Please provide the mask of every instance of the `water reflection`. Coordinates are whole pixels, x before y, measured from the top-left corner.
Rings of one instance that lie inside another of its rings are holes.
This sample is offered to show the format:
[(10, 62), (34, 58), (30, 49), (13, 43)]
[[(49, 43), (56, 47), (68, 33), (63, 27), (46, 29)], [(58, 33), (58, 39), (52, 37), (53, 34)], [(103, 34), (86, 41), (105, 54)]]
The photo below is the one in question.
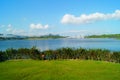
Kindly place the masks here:
[(39, 50), (43, 50), (54, 49), (65, 47), (70, 47), (74, 48), (73, 47), (77, 48), (81, 47), (86, 48), (97, 48), (108, 49), (114, 51), (120, 51), (120, 40), (112, 39), (50, 39), (48, 40), (12, 40), (0, 41), (0, 50), (4, 50), (8, 48), (31, 48), (32, 46), (36, 46)]

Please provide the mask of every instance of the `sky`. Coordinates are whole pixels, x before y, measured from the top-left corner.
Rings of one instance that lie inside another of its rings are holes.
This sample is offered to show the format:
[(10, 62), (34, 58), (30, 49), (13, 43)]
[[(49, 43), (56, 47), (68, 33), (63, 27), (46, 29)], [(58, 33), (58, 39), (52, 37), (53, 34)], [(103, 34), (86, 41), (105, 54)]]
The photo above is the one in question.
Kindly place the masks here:
[(0, 0), (0, 33), (5, 34), (27, 35), (31, 36), (35, 35), (36, 36), (50, 34), (58, 34), (66, 36), (78, 36), (83, 35), (102, 34), (115, 34), (120, 33), (120, 0)]

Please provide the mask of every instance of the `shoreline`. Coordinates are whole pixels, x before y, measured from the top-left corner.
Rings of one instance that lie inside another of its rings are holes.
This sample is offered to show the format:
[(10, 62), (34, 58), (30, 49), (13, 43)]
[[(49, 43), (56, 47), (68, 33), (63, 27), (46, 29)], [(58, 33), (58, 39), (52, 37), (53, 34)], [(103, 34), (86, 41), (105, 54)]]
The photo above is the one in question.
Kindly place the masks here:
[(7, 49), (4, 51), (0, 51), (0, 62), (8, 60), (17, 59), (27, 59), (42, 60), (52, 60), (67, 59), (73, 59), (88, 60), (104, 61), (119, 63), (120, 63), (120, 51), (115, 51), (111, 52), (110, 50), (104, 49), (93, 49), (79, 48), (75, 49), (77, 48), (61, 48), (54, 50), (46, 50), (42, 51), (38, 50), (34, 45), (32, 48), (21, 48), (15, 49), (11, 48)]

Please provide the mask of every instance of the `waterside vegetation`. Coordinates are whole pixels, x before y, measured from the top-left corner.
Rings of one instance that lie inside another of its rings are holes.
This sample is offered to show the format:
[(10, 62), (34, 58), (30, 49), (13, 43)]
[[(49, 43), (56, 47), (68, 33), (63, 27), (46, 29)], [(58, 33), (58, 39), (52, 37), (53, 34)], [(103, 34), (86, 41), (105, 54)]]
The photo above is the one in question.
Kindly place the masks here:
[(49, 50), (41, 51), (36, 48), (37, 47), (33, 47), (29, 49), (28, 48), (24, 48), (14, 49), (13, 48), (5, 50), (6, 51), (0, 51), (0, 62), (8, 60), (17, 59), (27, 59), (42, 60), (59, 60), (63, 59), (61, 60), (68, 59), (73, 59), (88, 60), (104, 61), (119, 63), (120, 63), (120, 51), (111, 52), (111, 51), (104, 49), (91, 49), (77, 48), (79, 49), (71, 48), (62, 48), (54, 50)]

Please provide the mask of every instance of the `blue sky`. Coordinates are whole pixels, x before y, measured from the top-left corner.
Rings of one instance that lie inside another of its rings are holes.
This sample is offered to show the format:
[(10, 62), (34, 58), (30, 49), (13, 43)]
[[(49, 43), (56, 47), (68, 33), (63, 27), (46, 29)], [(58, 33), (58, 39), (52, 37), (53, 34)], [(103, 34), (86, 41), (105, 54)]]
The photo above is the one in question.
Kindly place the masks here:
[(52, 34), (56, 34), (72, 36), (86, 35), (95, 34), (101, 34), (116, 33), (120, 33), (120, 0), (0, 0), (0, 33), (9, 34), (29, 35), (42, 35), (52, 33)]

